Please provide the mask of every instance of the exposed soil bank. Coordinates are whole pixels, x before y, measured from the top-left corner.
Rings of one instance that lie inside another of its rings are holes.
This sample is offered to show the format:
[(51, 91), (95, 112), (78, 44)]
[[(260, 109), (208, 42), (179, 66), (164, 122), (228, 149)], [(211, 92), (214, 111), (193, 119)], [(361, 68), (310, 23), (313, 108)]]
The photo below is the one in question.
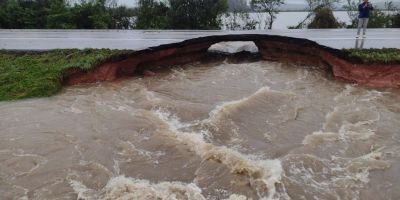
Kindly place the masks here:
[(355, 59), (349, 58), (347, 54), (340, 50), (320, 45), (315, 42), (306, 39), (302, 39), (280, 36), (251, 34), (249, 35), (228, 35), (210, 36), (188, 40), (178, 43), (169, 44), (138, 51), (126, 58), (121, 58), (121, 60), (101, 65), (91, 71), (87, 72), (78, 69), (70, 70), (64, 81), (65, 84), (70, 85), (95, 82), (100, 81), (108, 81), (115, 80), (121, 77), (137, 74), (143, 74), (144, 70), (160, 67), (182, 64), (200, 60), (206, 57), (210, 46), (216, 43), (227, 41), (253, 41), (257, 46), (263, 59), (297, 64), (302, 65), (309, 65), (320, 66), (331, 71), (336, 78), (342, 80), (372, 87), (400, 87), (400, 63), (364, 63)]

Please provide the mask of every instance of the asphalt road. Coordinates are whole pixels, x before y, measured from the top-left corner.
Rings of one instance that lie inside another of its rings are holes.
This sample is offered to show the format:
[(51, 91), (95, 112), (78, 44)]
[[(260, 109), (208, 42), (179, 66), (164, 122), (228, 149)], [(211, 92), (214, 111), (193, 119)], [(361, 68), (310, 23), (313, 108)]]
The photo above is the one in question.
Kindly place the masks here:
[(312, 30), (308, 29), (302, 30), (276, 30), (254, 31), (157, 31), (129, 30), (14, 30), (0, 29), (0, 49), (15, 50), (42, 50), (70, 48), (99, 48), (122, 49), (130, 49), (137, 50), (168, 43), (179, 42), (188, 39), (210, 35), (233, 34), (263, 34), (280, 35), (301, 38), (305, 38), (316, 41), (320, 44), (336, 48), (354, 48), (357, 43), (359, 47), (363, 44), (363, 48), (400, 48), (400, 29), (369, 29), (367, 33), (367, 38), (362, 40), (356, 40), (355, 35), (356, 30), (352, 29), (324, 29)]

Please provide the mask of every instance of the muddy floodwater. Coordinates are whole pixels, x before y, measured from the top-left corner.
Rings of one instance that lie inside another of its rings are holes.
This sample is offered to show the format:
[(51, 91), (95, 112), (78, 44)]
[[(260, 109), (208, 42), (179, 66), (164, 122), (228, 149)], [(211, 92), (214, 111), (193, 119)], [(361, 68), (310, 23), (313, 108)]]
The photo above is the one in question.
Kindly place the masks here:
[(0, 102), (0, 199), (108, 199), (171, 200), (175, 199), (202, 200), (239, 199), (348, 200), (399, 200), (400, 194), (400, 91), (393, 89), (376, 90), (336, 81), (329, 72), (316, 68), (265, 61), (232, 62), (226, 59), (209, 62), (194, 63), (158, 71), (154, 77), (135, 77), (113, 82), (66, 87), (58, 96), (13, 102)]

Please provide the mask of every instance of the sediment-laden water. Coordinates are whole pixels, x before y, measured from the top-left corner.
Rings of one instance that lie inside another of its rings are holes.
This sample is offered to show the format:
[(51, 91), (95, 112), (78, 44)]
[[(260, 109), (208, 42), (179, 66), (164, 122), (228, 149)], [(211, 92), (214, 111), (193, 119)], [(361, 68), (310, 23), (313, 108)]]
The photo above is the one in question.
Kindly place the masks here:
[(109, 83), (103, 83), (69, 87), (55, 97), (0, 103), (0, 199), (167, 199), (232, 199), (284, 199), (305, 200), (356, 199), (368, 200), (387, 199), (400, 199), (400, 90), (377, 90), (365, 88), (336, 81), (326, 72), (319, 69), (262, 61), (243, 63), (232, 63), (226, 60), (221, 61), (191, 64), (158, 72), (155, 77), (135, 78)]

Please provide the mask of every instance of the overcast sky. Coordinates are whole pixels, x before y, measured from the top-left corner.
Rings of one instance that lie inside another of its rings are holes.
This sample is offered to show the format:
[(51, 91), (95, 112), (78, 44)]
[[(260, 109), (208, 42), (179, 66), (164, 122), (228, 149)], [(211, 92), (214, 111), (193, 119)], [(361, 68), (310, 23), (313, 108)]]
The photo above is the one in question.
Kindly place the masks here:
[[(117, 1), (121, 4), (124, 5), (131, 6), (135, 5), (136, 0), (115, 0)], [(301, 4), (306, 2), (303, 0), (284, 0), (287, 2), (285, 3), (292, 4)], [(369, 1), (373, 3), (376, 2), (383, 2), (386, 0), (371, 0)], [(391, 0), (394, 2), (400, 2), (400, 0)]]

